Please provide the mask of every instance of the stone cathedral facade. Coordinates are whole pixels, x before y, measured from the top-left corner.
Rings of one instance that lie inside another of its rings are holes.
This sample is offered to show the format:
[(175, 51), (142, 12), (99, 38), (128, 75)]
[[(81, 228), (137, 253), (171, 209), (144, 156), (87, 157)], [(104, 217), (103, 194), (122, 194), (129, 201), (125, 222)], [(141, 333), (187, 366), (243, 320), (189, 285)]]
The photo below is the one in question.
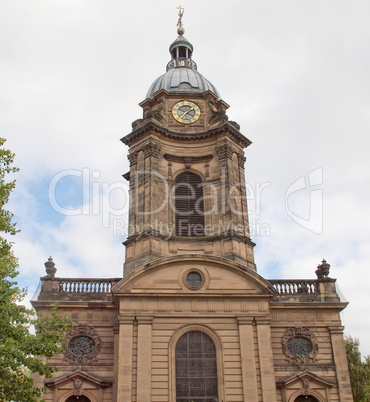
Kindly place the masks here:
[(266, 279), (258, 275), (253, 252), (254, 244), (250, 237), (245, 182), (244, 151), (251, 143), (240, 131), (237, 123), (228, 120), (226, 112), (229, 106), (221, 98), (216, 88), (198, 72), (192, 57), (193, 45), (185, 39), (180, 17), (179, 37), (170, 45), (171, 59), (164, 74), (155, 80), (142, 104), (143, 116), (132, 124), (132, 132), (121, 139), (129, 148), (130, 171), (123, 176), (130, 184), (129, 236), (125, 242), (126, 252), (123, 278), (65, 278), (57, 276), (55, 264), (51, 258), (45, 263), (46, 275), (41, 278), (41, 289), (32, 302), (38, 312), (47, 313), (54, 302), (59, 302), (59, 313), (71, 317), (76, 324), (66, 335), (65, 353), (50, 359), (48, 363), (61, 368), (52, 379), (38, 379), (39, 384), (45, 384), (44, 401), (57, 402), (100, 402), (104, 401), (135, 402), (216, 401), (321, 402), (352, 401), (340, 316), (347, 303), (341, 302), (335, 287), (336, 280), (329, 277), (329, 264), (324, 260), (316, 270), (317, 279), (297, 280)]

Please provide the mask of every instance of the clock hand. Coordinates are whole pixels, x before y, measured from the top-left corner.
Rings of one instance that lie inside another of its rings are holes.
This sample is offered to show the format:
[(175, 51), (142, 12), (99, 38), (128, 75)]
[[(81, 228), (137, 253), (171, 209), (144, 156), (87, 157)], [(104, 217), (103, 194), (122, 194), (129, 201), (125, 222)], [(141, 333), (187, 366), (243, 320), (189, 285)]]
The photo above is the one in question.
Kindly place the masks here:
[(194, 110), (194, 107), (189, 108), (187, 111), (185, 111), (180, 117), (182, 118), (188, 113), (193, 110)]

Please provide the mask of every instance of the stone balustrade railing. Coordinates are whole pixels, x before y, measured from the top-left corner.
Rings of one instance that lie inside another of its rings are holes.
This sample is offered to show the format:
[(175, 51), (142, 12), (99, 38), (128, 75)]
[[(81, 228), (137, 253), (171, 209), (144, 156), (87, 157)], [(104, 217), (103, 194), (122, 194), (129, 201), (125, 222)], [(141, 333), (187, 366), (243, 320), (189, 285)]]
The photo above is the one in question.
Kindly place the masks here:
[(305, 295), (315, 297), (320, 297), (320, 292), (319, 285), (317, 280), (293, 280), (284, 279), (280, 280), (268, 280), (277, 291), (279, 296), (301, 296)]
[(120, 278), (106, 278), (102, 279), (94, 278), (59, 278), (59, 292), (72, 293), (82, 294), (91, 293), (111, 293), (113, 286), (119, 282)]

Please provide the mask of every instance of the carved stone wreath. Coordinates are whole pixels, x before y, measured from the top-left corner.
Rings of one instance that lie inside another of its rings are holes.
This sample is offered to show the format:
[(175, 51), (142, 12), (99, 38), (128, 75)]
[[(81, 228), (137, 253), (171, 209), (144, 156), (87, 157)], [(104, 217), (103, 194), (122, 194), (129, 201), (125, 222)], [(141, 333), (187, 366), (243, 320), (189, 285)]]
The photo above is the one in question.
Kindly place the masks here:
[(64, 360), (69, 362), (70, 364), (87, 365), (91, 365), (92, 363), (97, 361), (96, 357), (101, 348), (101, 340), (93, 327), (90, 327), (86, 324), (79, 324), (72, 329), (66, 336), (68, 343), (64, 345), (65, 351), (65, 356)]
[(317, 360), (316, 356), (318, 351), (318, 346), (316, 338), (310, 331), (307, 327), (292, 327), (288, 328), (282, 338), (282, 347), (284, 352), (288, 359), (288, 361), (294, 365), (306, 365), (311, 364)]

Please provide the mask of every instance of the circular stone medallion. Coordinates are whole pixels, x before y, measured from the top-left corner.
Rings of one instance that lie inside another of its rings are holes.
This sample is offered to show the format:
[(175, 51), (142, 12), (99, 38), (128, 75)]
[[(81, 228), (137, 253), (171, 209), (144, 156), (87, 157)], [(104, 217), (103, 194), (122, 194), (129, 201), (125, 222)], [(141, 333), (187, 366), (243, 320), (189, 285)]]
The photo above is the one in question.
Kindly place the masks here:
[(95, 343), (94, 339), (88, 336), (82, 335), (78, 336), (76, 336), (71, 339), (68, 344), (68, 347), (71, 352), (75, 355), (80, 356), (85, 356), (91, 353), (95, 350)]

